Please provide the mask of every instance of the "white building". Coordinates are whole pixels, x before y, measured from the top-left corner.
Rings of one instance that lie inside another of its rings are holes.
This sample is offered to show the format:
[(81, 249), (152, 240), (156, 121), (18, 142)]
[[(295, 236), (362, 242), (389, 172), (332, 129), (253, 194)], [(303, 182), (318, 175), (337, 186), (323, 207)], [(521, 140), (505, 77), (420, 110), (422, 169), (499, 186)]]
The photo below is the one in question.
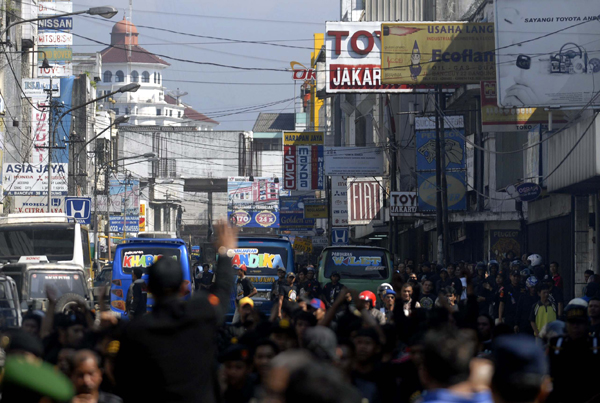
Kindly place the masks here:
[(101, 82), (97, 84), (98, 96), (102, 96), (130, 83), (139, 83), (142, 87), (136, 92), (116, 94), (104, 102), (104, 108), (113, 110), (117, 116), (125, 115), (130, 116), (129, 125), (183, 126), (190, 126), (195, 130), (212, 130), (219, 123), (194, 110), (182, 102), (175, 91), (170, 95), (168, 90), (163, 85), (163, 71), (168, 68), (170, 64), (138, 45), (138, 32), (136, 26), (124, 18), (113, 26), (111, 37), (111, 46), (101, 51), (102, 61), (102, 69)]

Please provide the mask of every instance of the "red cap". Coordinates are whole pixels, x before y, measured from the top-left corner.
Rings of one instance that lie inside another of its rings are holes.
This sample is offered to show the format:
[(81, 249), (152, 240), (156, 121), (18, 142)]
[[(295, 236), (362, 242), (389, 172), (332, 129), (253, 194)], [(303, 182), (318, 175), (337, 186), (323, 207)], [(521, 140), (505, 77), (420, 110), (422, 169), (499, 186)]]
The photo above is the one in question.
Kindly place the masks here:
[(240, 265), (238, 269), (243, 271), (246, 272), (247, 272), (247, 268), (245, 264), (241, 264), (243, 265)]

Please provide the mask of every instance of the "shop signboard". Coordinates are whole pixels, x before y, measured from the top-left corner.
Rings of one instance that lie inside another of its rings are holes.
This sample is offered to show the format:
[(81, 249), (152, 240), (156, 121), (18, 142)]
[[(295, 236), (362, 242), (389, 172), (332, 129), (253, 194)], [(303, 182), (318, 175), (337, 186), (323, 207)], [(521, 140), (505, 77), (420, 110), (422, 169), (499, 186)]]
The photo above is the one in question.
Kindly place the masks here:
[(395, 217), (404, 216), (408, 216), (413, 215), (417, 213), (418, 205), (418, 199), (417, 192), (390, 192), (390, 216)]
[(383, 188), (382, 186), (383, 180), (380, 176), (373, 178), (348, 178), (348, 224), (353, 225), (363, 225), (383, 222)]
[(347, 185), (347, 178), (343, 176), (331, 176), (331, 215), (332, 227), (348, 227), (348, 208)]
[(325, 147), (325, 174), (329, 175), (361, 177), (368, 177), (379, 176), (384, 173), (383, 160), (383, 149), (378, 147)]
[[(48, 195), (48, 169), (47, 164), (17, 163), (3, 163), (3, 190), (5, 195)], [(68, 195), (68, 164), (64, 163), (52, 163), (52, 195)]]
[[(463, 116), (447, 116), (444, 121), (445, 125), (444, 136), (445, 147), (443, 147), (445, 154), (446, 169), (450, 170), (455, 169), (465, 169), (466, 165), (465, 154), (465, 142), (464, 121)], [(436, 164), (436, 142), (435, 119), (434, 117), (415, 118), (416, 137), (417, 165), (417, 171), (434, 171)]]
[[(448, 210), (455, 211), (466, 210), (466, 193), (467, 193), (465, 171), (460, 171), (456, 172), (446, 172), (447, 182), (448, 204)], [(436, 210), (436, 196), (438, 188), (436, 181), (436, 177), (435, 172), (424, 172), (418, 174), (418, 195), (419, 201), (418, 208), (419, 212), (432, 212)]]

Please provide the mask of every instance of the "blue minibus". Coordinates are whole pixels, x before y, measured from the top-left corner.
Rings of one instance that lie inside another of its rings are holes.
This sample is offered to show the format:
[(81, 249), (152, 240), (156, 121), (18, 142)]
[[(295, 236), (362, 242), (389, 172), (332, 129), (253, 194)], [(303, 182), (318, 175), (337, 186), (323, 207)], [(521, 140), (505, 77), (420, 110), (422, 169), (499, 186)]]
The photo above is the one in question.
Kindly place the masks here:
[[(182, 269), (184, 282), (187, 290), (183, 298), (189, 300), (192, 290), (190, 264), (190, 257), (185, 242), (180, 239), (131, 238), (118, 245), (116, 249), (113, 264), (110, 298), (110, 307), (112, 311), (120, 314), (123, 319), (128, 319), (126, 309), (126, 302), (127, 292), (131, 283), (132, 272), (134, 267), (141, 267), (144, 273), (143, 278), (147, 283), (147, 268), (160, 258), (170, 258), (179, 261)], [(152, 296), (148, 293), (147, 302), (147, 308), (150, 312), (154, 303)]]
[[(291, 244), (288, 238), (284, 236), (274, 236), (258, 235), (254, 237), (239, 236), (238, 247), (234, 252), (231, 264), (240, 266), (245, 263), (247, 270), (247, 276), (257, 289), (258, 293), (253, 297), (255, 307), (269, 316), (272, 305), (270, 295), (272, 285), (277, 279), (277, 267), (284, 267), (288, 273), (294, 271), (294, 252)], [(230, 322), (235, 311), (235, 289), (231, 297), (231, 308), (227, 318)]]

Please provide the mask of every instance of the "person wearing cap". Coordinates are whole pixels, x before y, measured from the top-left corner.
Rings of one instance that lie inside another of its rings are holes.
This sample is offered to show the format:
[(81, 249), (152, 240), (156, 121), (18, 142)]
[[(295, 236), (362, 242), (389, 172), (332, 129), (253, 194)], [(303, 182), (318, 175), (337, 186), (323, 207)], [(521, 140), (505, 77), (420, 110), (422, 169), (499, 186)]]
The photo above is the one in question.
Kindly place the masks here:
[(233, 338), (239, 339), (247, 332), (255, 329), (257, 325), (254, 314), (254, 301), (250, 298), (246, 297), (239, 301), (240, 309), (239, 319), (238, 321), (226, 326), (222, 331), (221, 337), (219, 340), (219, 344), (221, 351), (224, 346), (228, 346)]
[(310, 302), (308, 306), (308, 311), (314, 314), (314, 315), (317, 320), (318, 321), (322, 320), (325, 315), (326, 311), (326, 307), (324, 302), (322, 300), (315, 298), (313, 298)]
[(284, 267), (279, 266), (278, 268), (277, 266), (277, 276), (278, 276), (277, 280), (273, 282), (271, 289), (271, 292), (270, 297), (272, 302), (278, 301), (279, 299), (279, 293), (281, 285), (284, 285), (286, 281), (285, 277), (286, 273), (286, 271)]
[(215, 276), (214, 291), (209, 293), (202, 290), (186, 301), (179, 297), (186, 287), (180, 264), (173, 259), (161, 258), (148, 268), (148, 288), (155, 300), (153, 311), (124, 327), (115, 363), (116, 394), (122, 397), (125, 402), (166, 402), (176, 400), (180, 402), (216, 402), (215, 386), (217, 379), (214, 366), (214, 358), (217, 352), (216, 339), (217, 329), (222, 324), (229, 309), (233, 277), (232, 262), (227, 252), (238, 247), (236, 229), (230, 227), (227, 222), (221, 221), (217, 226), (218, 238), (214, 246), (219, 255)]
[(530, 335), (534, 335), (529, 319), (530, 312), (539, 299), (536, 289), (539, 281), (533, 275), (526, 279), (526, 285), (527, 291), (522, 294), (518, 302), (515, 320), (515, 328), (514, 326), (515, 333), (521, 333)]
[(331, 282), (327, 283), (323, 288), (323, 301), (331, 306), (335, 301), (337, 297), (345, 286), (340, 282), (341, 277), (338, 271), (333, 271), (330, 275)]
[(566, 334), (553, 338), (549, 341), (548, 352), (550, 363), (550, 374), (553, 380), (553, 389), (549, 401), (556, 402), (583, 403), (588, 401), (598, 394), (597, 370), (600, 366), (600, 342), (597, 336), (590, 336), (586, 302), (579, 298), (570, 301), (565, 309), (566, 323)]
[(506, 323), (512, 330), (516, 324), (516, 312), (518, 303), (521, 296), (520, 275), (519, 271), (513, 270), (510, 274), (510, 282), (500, 290), (500, 300), (498, 316), (499, 323)]
[(396, 292), (392, 289), (387, 289), (383, 299), (384, 305), (384, 310), (385, 308), (384, 314), (386, 319), (386, 323), (393, 323), (393, 314), (395, 306), (396, 296)]
[(124, 401), (119, 397), (112, 394), (106, 393), (100, 390), (100, 386), (102, 382), (103, 376), (100, 364), (100, 359), (97, 354), (90, 350), (80, 350), (74, 355), (70, 377), (75, 389), (75, 396), (71, 403), (121, 403)]
[(548, 361), (543, 349), (531, 338), (524, 335), (503, 335), (494, 341), (492, 352), (492, 361), (494, 365), (494, 372), (491, 382), (491, 390), (495, 403), (525, 403), (544, 402), (550, 393), (552, 386), (549, 376)]
[(310, 265), (307, 268), (307, 272), (306, 289), (308, 293), (308, 297), (312, 299), (313, 298), (320, 298), (322, 295), (322, 290), (321, 285), (315, 277), (316, 273), (314, 266)]
[(247, 266), (245, 264), (241, 264), (237, 269), (236, 292), (236, 308), (233, 319), (234, 324), (239, 320), (239, 301), (243, 298), (248, 297), (250, 298), (257, 294), (258, 292), (256, 288), (250, 280), (250, 279), (246, 277), (247, 270)]
[(448, 272), (446, 268), (441, 268), (439, 275), (440, 279), (436, 282), (436, 293), (439, 294), (442, 289), (453, 286), (453, 282), (449, 278)]
[[(548, 285), (549, 289), (549, 298), (552, 302), (552, 303), (556, 305), (558, 315), (560, 318), (563, 314), (564, 300), (564, 296), (562, 291), (560, 288), (556, 287), (554, 282), (550, 276), (547, 275), (540, 281), (544, 284)], [(541, 278), (536, 276), (539, 280)]]
[(250, 401), (254, 395), (254, 385), (250, 378), (252, 368), (250, 350), (245, 346), (238, 344), (233, 344), (220, 354), (218, 358), (223, 367), (223, 378), (225, 386), (222, 396), (222, 403), (245, 403)]

